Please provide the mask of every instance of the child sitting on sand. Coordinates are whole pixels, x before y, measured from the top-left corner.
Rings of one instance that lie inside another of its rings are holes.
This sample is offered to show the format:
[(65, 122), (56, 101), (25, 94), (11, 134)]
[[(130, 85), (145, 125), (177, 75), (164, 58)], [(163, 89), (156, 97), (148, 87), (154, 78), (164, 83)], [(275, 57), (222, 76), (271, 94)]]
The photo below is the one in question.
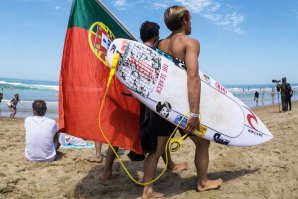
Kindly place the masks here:
[(30, 116), (25, 119), (26, 140), (25, 156), (27, 160), (39, 162), (48, 161), (53, 161), (56, 156), (56, 152), (60, 146), (60, 144), (58, 141), (58, 129), (56, 121), (49, 118), (45, 117), (45, 114), (47, 110), (46, 104), (44, 100), (35, 100), (32, 105), (34, 117)]

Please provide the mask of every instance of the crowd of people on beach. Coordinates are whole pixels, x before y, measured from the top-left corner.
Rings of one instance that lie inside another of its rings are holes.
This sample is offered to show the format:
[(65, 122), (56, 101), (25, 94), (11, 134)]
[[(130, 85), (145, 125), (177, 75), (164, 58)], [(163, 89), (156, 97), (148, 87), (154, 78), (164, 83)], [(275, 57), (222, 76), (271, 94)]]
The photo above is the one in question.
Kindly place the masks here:
[[(291, 99), (294, 93), (294, 91), (289, 83), (286, 82), (286, 77), (284, 77), (282, 78), (282, 82), (281, 84), (279, 83), (274, 87), (271, 88), (271, 94), (272, 104), (275, 104), (276, 91), (278, 94), (277, 96), (278, 100), (278, 104), (280, 100), (281, 98), (282, 110), (283, 112), (290, 111), (291, 111), (292, 107)], [(262, 98), (261, 99), (263, 107), (265, 104), (265, 92), (266, 88), (264, 87), (259, 89), (261, 93)], [(260, 94), (257, 89), (254, 94), (254, 100), (256, 103), (256, 107), (260, 106), (259, 105), (259, 96)], [(279, 92), (280, 94), (280, 99), (279, 98)]]

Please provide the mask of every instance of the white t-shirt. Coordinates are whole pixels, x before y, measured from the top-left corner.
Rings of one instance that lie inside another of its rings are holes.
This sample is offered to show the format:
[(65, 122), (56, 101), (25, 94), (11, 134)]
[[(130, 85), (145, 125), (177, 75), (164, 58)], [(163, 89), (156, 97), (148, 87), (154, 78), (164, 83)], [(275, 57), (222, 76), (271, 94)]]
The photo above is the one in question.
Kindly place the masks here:
[(33, 161), (52, 161), (55, 159), (56, 153), (54, 142), (53, 140), (54, 136), (58, 129), (56, 121), (55, 121), (44, 116), (30, 116), (25, 119), (25, 123), (24, 124), (26, 132), (26, 141), (25, 156), (28, 160)]

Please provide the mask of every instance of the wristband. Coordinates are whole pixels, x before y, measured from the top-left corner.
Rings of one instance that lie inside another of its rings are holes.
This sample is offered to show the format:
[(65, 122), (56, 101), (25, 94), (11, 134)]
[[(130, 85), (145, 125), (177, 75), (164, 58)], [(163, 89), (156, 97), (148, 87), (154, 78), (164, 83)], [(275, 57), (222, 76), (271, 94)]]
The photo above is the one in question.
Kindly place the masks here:
[(195, 118), (200, 118), (200, 113), (196, 114), (197, 113), (192, 113), (191, 111), (190, 116), (191, 116)]

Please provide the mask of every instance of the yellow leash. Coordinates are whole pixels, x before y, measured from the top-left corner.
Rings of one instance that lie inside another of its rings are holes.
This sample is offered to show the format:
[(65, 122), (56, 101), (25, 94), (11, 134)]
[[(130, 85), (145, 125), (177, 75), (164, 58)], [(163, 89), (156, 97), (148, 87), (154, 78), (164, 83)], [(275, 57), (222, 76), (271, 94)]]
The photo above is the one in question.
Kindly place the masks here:
[[(179, 138), (175, 138), (171, 139), (170, 144), (170, 151), (172, 152), (176, 152), (180, 147), (182, 141), (186, 138), (188, 134), (185, 134), (185, 135)], [(194, 132), (195, 136), (197, 133), (198, 135), (200, 131), (199, 130), (195, 130)], [(199, 120), (200, 122), (201, 120), (201, 115), (200, 113)], [(183, 119), (185, 116), (184, 114), (184, 117), (183, 116), (182, 121)], [(180, 121), (181, 122), (177, 125), (180, 126), (178, 125), (182, 122)], [(186, 116), (187, 114), (188, 114), (187, 112)]]
[[(172, 133), (167, 142), (165, 149), (166, 161), (166, 165), (162, 172), (155, 178), (152, 180), (146, 183), (142, 183), (133, 178), (131, 174), (127, 169), (122, 160), (113, 147), (105, 135), (101, 127), (101, 115), (103, 107), (106, 97), (112, 79), (115, 74), (118, 64), (120, 58), (120, 54), (118, 53), (116, 53), (112, 61), (112, 64), (109, 76), (107, 83), (107, 87), (104, 94), (102, 102), (100, 107), (99, 114), (99, 129), (102, 135), (108, 144), (109, 146), (115, 154), (118, 160), (129, 177), (132, 181), (139, 185), (143, 185), (142, 186), (151, 184), (152, 183), (159, 179), (165, 172), (167, 168), (168, 164), (168, 156), (167, 149), (172, 136), (173, 136), (180, 124), (182, 122), (186, 115), (184, 115)], [(177, 142), (179, 145), (179, 147), (174, 151), (177, 151), (180, 146), (180, 142), (188, 135), (184, 135), (183, 137), (179, 139), (181, 141)]]

